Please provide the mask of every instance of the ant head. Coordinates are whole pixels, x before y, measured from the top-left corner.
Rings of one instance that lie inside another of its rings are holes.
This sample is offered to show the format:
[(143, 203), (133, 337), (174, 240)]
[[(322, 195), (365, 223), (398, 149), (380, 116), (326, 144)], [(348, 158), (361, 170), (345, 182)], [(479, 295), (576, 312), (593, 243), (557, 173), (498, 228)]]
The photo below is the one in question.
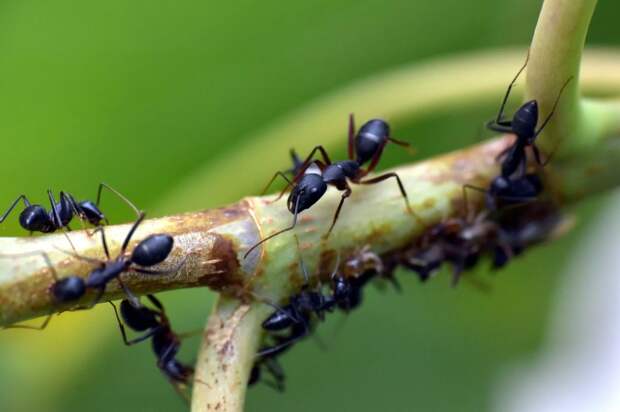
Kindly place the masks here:
[(370, 160), (383, 145), (390, 136), (390, 128), (387, 122), (381, 119), (373, 119), (363, 124), (355, 138), (356, 161), (361, 165)]
[(295, 213), (296, 204), (298, 213), (311, 207), (323, 196), (327, 189), (327, 185), (321, 175), (312, 173), (304, 175), (296, 186), (292, 190), (289, 196), (287, 203), (288, 208), (291, 213)]
[(95, 226), (101, 224), (101, 222), (105, 220), (105, 216), (100, 210), (94, 202), (87, 200), (85, 201), (79, 202), (78, 206), (80, 211), (84, 216), (88, 222)]
[(134, 249), (131, 255), (131, 262), (141, 266), (152, 266), (162, 262), (167, 258), (171, 251), (174, 243), (173, 237), (167, 234), (152, 234), (140, 242)]
[(83, 278), (74, 275), (70, 275), (57, 281), (52, 285), (51, 292), (55, 301), (61, 303), (74, 301), (82, 297), (86, 291), (86, 286)]
[(38, 205), (29, 205), (19, 214), (19, 223), (25, 230), (43, 232), (45, 233), (53, 231), (53, 223), (44, 207)]
[(159, 326), (158, 317), (159, 313), (144, 306), (135, 307), (130, 301), (125, 299), (120, 303), (120, 312), (125, 324), (135, 331), (143, 331)]
[(532, 143), (536, 136), (536, 127), (538, 120), (538, 105), (536, 100), (531, 100), (522, 105), (515, 114), (512, 121), (512, 128), (514, 133), (521, 138), (524, 138), (528, 144)]

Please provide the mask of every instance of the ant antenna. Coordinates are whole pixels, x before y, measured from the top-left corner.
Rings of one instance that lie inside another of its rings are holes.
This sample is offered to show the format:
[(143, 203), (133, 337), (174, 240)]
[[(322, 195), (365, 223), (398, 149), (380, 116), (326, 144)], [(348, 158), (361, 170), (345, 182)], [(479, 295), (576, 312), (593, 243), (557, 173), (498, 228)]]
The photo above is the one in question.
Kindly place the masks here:
[(498, 124), (503, 121), (503, 113), (512, 88), (516, 82), (516, 81), (527, 65), (529, 60), (530, 54), (530, 49), (528, 48), (526, 59), (523, 65), (519, 70), (511, 82), (507, 90), (499, 110), (495, 123)]
[[(101, 197), (102, 189), (105, 188), (114, 194), (122, 200), (129, 206), (132, 208), (138, 217), (140, 216), (140, 212), (133, 202), (132, 202), (118, 191), (107, 184), (103, 182), (99, 184), (97, 196), (96, 206), (99, 207)], [(109, 223), (107, 217), (106, 218), (106, 223)]]
[(536, 131), (535, 137), (537, 137), (542, 131), (550, 120), (556, 109), (559, 102), (561, 96), (564, 90), (567, 86), (572, 80), (574, 76), (570, 76), (567, 80), (563, 85), (558, 94), (554, 103), (551, 111), (537, 132)]
[(296, 201), (295, 206), (292, 224), (288, 227), (272, 234), (264, 238), (251, 247), (244, 255), (245, 260), (251, 252), (259, 246), (269, 240), (281, 234), (291, 230), (296, 226), (298, 214), (298, 209), (300, 200), (299, 196)]
[(294, 236), (297, 248), (301, 270), (304, 277), (305, 283), (306, 285), (309, 284), (309, 277), (306, 266), (305, 265), (302, 254), (301, 255), (301, 250), (298, 236), (295, 234)]
[(340, 252), (338, 252), (336, 258), (336, 263), (332, 272), (330, 276), (330, 279), (333, 280), (337, 273), (340, 265)]

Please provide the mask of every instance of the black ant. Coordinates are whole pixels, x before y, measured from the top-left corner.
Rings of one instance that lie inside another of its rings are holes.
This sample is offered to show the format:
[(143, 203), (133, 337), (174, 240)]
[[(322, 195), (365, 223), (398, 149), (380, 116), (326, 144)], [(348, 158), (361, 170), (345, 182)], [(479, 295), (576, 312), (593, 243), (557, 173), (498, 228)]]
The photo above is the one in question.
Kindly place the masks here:
[(521, 175), (525, 173), (527, 161), (526, 152), (526, 147), (531, 147), (537, 164), (544, 167), (549, 160), (549, 158), (543, 163), (541, 159), (540, 151), (536, 145), (535, 140), (549, 122), (555, 111), (563, 91), (572, 79), (571, 76), (563, 85), (554, 103), (551, 111), (537, 130), (536, 128), (538, 121), (538, 104), (536, 100), (532, 100), (525, 103), (517, 110), (513, 116), (512, 120), (506, 120), (504, 117), (504, 110), (512, 88), (520, 75), (527, 65), (529, 58), (529, 50), (526, 60), (510, 84), (506, 92), (496, 119), (487, 123), (487, 128), (498, 132), (516, 134), (516, 139), (512, 145), (499, 154), (498, 158), (504, 158), (501, 162), (501, 175), (506, 178), (510, 178), (517, 170), (521, 170)]
[[(296, 226), (298, 214), (314, 205), (325, 193), (329, 184), (342, 192), (341, 198), (329, 228), (324, 238), (330, 235), (337, 220), (344, 202), (353, 193), (349, 183), (360, 184), (375, 184), (390, 178), (395, 178), (405, 202), (408, 212), (413, 214), (404, 185), (396, 172), (389, 172), (373, 178), (362, 180), (377, 166), (385, 146), (389, 141), (409, 148), (409, 143), (391, 138), (389, 125), (385, 121), (378, 119), (374, 119), (365, 123), (355, 135), (354, 116), (351, 114), (349, 118), (348, 149), (349, 159), (332, 163), (329, 156), (323, 146), (316, 146), (299, 167), (293, 168), (299, 170), (292, 180), (288, 179), (283, 172), (276, 172), (268, 184), (266, 188), (279, 176), (287, 180), (287, 185), (274, 201), (278, 200), (291, 185), (293, 187), (287, 200), (287, 208), (293, 215), (293, 221), (291, 225), (264, 238), (248, 250), (243, 257), (246, 257), (258, 246), (274, 237), (291, 230)], [(313, 159), (317, 151), (321, 154), (323, 161)], [(365, 169), (361, 167), (369, 162)]]
[[(126, 287), (120, 278), (122, 272), (133, 271), (145, 274), (164, 274), (173, 273), (179, 270), (186, 261), (182, 261), (175, 267), (168, 270), (155, 270), (146, 268), (163, 262), (171, 252), (173, 245), (173, 237), (166, 234), (152, 234), (141, 241), (128, 256), (125, 251), (135, 231), (146, 215), (141, 211), (139, 217), (133, 225), (125, 239), (118, 255), (115, 259), (111, 259), (104, 231), (100, 227), (103, 246), (107, 261), (86, 257), (67, 252), (79, 259), (98, 264), (100, 265), (90, 272), (86, 278), (75, 275), (70, 275), (59, 278), (46, 252), (29, 253), (26, 255), (39, 254), (43, 256), (51, 270), (55, 280), (50, 287), (50, 292), (55, 303), (60, 304), (65, 304), (76, 301), (83, 297), (89, 289), (99, 290), (97, 296), (89, 306), (79, 309), (89, 309), (99, 302), (105, 291), (107, 285), (113, 278), (117, 280), (129, 298), (134, 302), (139, 301)], [(45, 328), (51, 319), (51, 313), (40, 327), (32, 327), (24, 325), (16, 325), (11, 327), (19, 328), (36, 329), (40, 330)]]
[(135, 205), (119, 192), (103, 182), (99, 184), (96, 204), (89, 200), (77, 202), (71, 194), (60, 191), (59, 200), (57, 203), (51, 190), (47, 190), (51, 208), (48, 212), (42, 205), (32, 204), (23, 193), (15, 200), (4, 214), (0, 216), (0, 223), (2, 223), (15, 208), (21, 199), (25, 207), (19, 215), (19, 222), (21, 227), (31, 232), (51, 233), (64, 228), (70, 230), (69, 225), (74, 216), (78, 216), (81, 220), (86, 221), (95, 226), (99, 226), (104, 222), (108, 224), (108, 220), (99, 207), (102, 189), (105, 188), (112, 192), (132, 208), (138, 216), (139, 212)]
[(98, 294), (89, 307), (93, 306), (98, 303), (105, 291), (107, 285), (111, 280), (116, 279), (130, 299), (134, 302), (137, 300), (125, 286), (120, 277), (122, 273), (130, 271), (145, 274), (167, 274), (176, 272), (184, 265), (185, 259), (172, 269), (161, 270), (145, 269), (162, 262), (168, 257), (173, 247), (174, 238), (167, 234), (151, 234), (137, 244), (131, 253), (127, 255), (126, 250), (131, 239), (137, 228), (145, 217), (145, 212), (139, 212), (139, 216), (129, 231), (116, 258), (111, 259), (103, 227), (98, 228), (101, 233), (103, 247), (107, 260), (101, 260), (69, 253), (77, 258), (89, 262), (98, 264), (98, 267), (92, 270), (85, 279), (75, 276), (70, 276), (63, 279), (54, 287), (62, 293), (66, 292), (65, 288), (74, 287), (82, 283), (85, 289), (98, 289)]
[[(316, 315), (320, 320), (324, 320), (325, 316), (325, 312), (333, 310), (334, 300), (329, 296), (323, 294), (321, 290), (321, 285), (320, 280), (316, 290), (311, 290), (309, 276), (305, 265), (303, 259), (300, 254), (300, 266), (304, 279), (304, 283), (301, 288), (300, 292), (291, 296), (287, 305), (281, 307), (268, 303), (276, 309), (269, 317), (262, 322), (263, 329), (269, 332), (278, 332), (288, 329), (290, 333), (286, 336), (278, 336), (274, 338), (278, 341), (275, 345), (261, 349), (257, 354), (261, 357), (268, 356), (272, 357), (281, 352), (290, 345), (301, 339), (310, 333), (311, 327), (312, 315)], [(295, 236), (298, 251), (299, 249), (299, 239)]]
[[(178, 361), (176, 357), (179, 351), (181, 343), (180, 336), (173, 331), (162, 304), (155, 296), (148, 294), (147, 298), (154, 305), (155, 309), (140, 305), (136, 306), (128, 300), (122, 300), (120, 306), (120, 317), (116, 306), (111, 302), (124, 343), (129, 346), (141, 342), (150, 338), (153, 350), (157, 358), (157, 366), (179, 394), (187, 400), (183, 387), (187, 385), (194, 372), (193, 368)], [(123, 323), (136, 332), (144, 332), (146, 333), (129, 341)]]
[[(271, 352), (258, 358), (253, 364), (248, 381), (248, 386), (252, 386), (261, 380), (263, 367), (265, 368), (273, 378), (273, 382), (271, 381), (263, 380), (264, 383), (273, 389), (279, 392), (283, 392), (285, 388), (284, 382), (285, 380), (285, 374), (277, 359), (285, 350), (291, 347), (290, 345), (284, 345), (280, 350)], [(282, 343), (289, 338), (283, 337), (273, 336), (272, 338), (276, 340), (276, 346)], [(266, 348), (260, 348), (259, 352)]]

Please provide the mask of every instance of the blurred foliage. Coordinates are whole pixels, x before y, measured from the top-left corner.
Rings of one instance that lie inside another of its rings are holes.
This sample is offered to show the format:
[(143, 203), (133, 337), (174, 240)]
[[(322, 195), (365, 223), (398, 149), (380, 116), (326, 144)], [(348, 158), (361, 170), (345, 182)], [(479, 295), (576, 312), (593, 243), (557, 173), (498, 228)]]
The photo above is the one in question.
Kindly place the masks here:
[[(60, 0), (54, 2), (6, 0), (0, 3), (0, 134), (4, 156), (0, 165), (3, 181), (0, 205), (8, 204), (20, 193), (27, 193), (33, 201), (44, 202), (46, 188), (69, 190), (81, 199), (94, 196), (98, 181), (107, 181), (149, 211), (163, 196), (204, 164), (224, 157), (246, 143), (239, 136), (249, 136), (309, 101), (364, 77), (407, 63), (456, 52), (528, 44), (541, 2), (476, 0), (408, 1), (351, 0), (290, 2), (134, 1), (80, 2)], [(489, 409), (494, 379), (512, 362), (535, 352), (543, 336), (547, 313), (566, 250), (577, 245), (583, 225), (564, 239), (525, 255), (506, 271), (490, 276), (481, 267), (477, 275), (494, 285), (488, 296), (464, 284), (454, 291), (445, 275), (422, 287), (410, 274), (400, 273), (404, 293), (370, 291), (363, 309), (349, 317), (341, 329), (337, 318), (318, 331), (328, 348), (324, 353), (309, 339), (282, 360), (289, 378), (287, 393), (280, 395), (263, 386), (250, 390), (247, 410), (388, 410), (480, 411)], [(68, 314), (55, 318), (45, 332), (5, 331), (0, 339), (0, 410), (93, 411), (116, 410), (181, 411), (185, 407), (157, 370), (148, 344), (127, 349), (121, 342), (110, 308), (103, 304), (93, 312)], [(485, 105), (451, 113), (438, 113), (421, 122), (399, 125), (398, 137), (415, 136), (414, 143), (423, 157), (472, 143), (479, 134), (479, 123), (493, 115), (495, 106)], [(177, 331), (201, 328), (214, 297), (204, 289), (162, 294)], [(601, 1), (589, 38), (592, 43), (617, 45), (616, 17), (620, 4)], [(231, 186), (250, 172), (269, 176), (275, 166), (256, 159), (228, 178)], [(110, 196), (103, 203), (113, 221), (130, 220), (130, 211)], [(204, 207), (215, 206), (209, 202), (209, 181), (196, 188), (196, 197)], [(0, 236), (22, 235), (14, 217), (0, 227)], [(409, 159), (407, 155), (390, 149), (385, 166)], [(183, 359), (194, 359), (197, 339), (185, 343)], [(586, 222), (598, 202), (588, 202), (578, 210)], [(287, 147), (275, 147), (287, 162)], [(344, 145), (334, 153), (344, 153)]]

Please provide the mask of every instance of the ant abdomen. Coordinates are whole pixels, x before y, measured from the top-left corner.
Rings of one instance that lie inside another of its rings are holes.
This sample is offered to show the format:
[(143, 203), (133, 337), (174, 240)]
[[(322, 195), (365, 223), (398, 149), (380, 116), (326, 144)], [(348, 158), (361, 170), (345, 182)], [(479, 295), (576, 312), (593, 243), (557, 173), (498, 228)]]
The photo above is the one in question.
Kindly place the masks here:
[(390, 129), (388, 124), (384, 120), (378, 119), (372, 119), (364, 124), (360, 129), (355, 139), (355, 143), (356, 159), (357, 163), (361, 165), (370, 160), (385, 143), (390, 134)]
[(30, 231), (33, 231), (47, 233), (53, 232), (55, 229), (45, 208), (39, 205), (29, 205), (19, 214), (19, 220), (20, 226)]
[(172, 250), (174, 241), (173, 237), (167, 234), (153, 234), (141, 241), (134, 249), (131, 256), (131, 261), (138, 265), (147, 267), (161, 263), (166, 259)]
[(126, 324), (132, 329), (139, 332), (159, 326), (158, 320), (154, 311), (144, 306), (137, 307), (133, 305), (127, 300), (123, 300), (120, 305), (120, 312), (124, 322)]

